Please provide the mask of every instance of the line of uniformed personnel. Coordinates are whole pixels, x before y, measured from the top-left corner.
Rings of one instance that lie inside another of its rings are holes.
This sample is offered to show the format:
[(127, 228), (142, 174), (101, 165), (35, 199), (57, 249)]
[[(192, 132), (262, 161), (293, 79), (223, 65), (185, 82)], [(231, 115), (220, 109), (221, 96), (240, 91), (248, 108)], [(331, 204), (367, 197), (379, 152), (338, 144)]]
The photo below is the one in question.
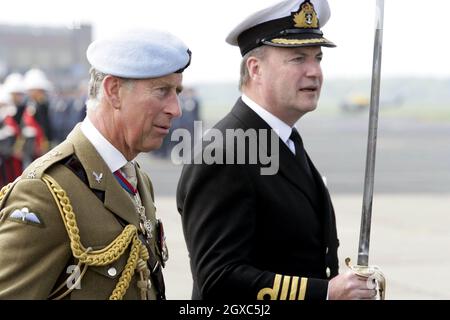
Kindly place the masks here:
[(23, 75), (17, 72), (9, 74), (0, 86), (0, 179), (0, 187), (15, 180), (32, 161), (46, 153), (50, 148), (63, 140), (76, 124), (84, 118), (85, 112), (83, 95), (75, 95), (69, 96), (60, 92), (55, 92), (52, 84), (48, 79), (45, 73), (39, 69), (31, 69)]

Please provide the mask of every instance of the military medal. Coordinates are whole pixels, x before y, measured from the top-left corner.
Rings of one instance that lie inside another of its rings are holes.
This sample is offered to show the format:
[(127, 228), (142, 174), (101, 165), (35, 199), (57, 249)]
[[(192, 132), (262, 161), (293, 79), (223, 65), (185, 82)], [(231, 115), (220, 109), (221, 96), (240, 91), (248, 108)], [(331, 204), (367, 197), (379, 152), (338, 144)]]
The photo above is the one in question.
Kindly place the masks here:
[(161, 254), (163, 268), (164, 266), (166, 261), (168, 260), (169, 256), (168, 248), (166, 243), (166, 239), (164, 231), (163, 223), (159, 218), (157, 221), (157, 233), (158, 239), (157, 243)]
[(145, 208), (142, 204), (141, 200), (139, 196), (136, 188), (132, 186), (129, 182), (120, 172), (121, 171), (117, 171), (113, 173), (115, 174), (117, 180), (122, 187), (132, 196), (135, 208), (139, 216), (140, 221), (139, 225), (141, 232), (145, 235), (147, 239), (151, 239), (152, 237), (153, 226), (151, 221), (146, 217), (145, 212)]
[(142, 232), (147, 238), (147, 239), (151, 239), (152, 237), (153, 226), (150, 220), (146, 218), (145, 212), (145, 208), (146, 207), (142, 206), (141, 201), (137, 193), (134, 196), (136, 211), (138, 212), (140, 219), (140, 228)]

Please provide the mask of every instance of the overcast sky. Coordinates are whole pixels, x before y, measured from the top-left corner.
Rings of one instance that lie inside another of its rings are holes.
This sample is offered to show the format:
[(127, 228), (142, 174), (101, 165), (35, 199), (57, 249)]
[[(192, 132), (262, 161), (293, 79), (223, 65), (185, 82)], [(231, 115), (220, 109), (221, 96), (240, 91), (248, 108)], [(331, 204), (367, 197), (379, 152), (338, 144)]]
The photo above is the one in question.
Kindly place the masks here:
[[(276, 2), (272, 0), (229, 0), (225, 1), (203, 0), (157, 0), (101, 0), (6, 0), (1, 3), (0, 23), (6, 23), (71, 26), (84, 22), (92, 23), (94, 30), (94, 39), (128, 28), (143, 27), (165, 29), (182, 38), (194, 53), (191, 67), (185, 72), (185, 82), (190, 83), (209, 81), (233, 81), (238, 79), (240, 56), (238, 48), (226, 44), (224, 40), (228, 32), (242, 19), (257, 8)], [(385, 0), (384, 40), (382, 72), (384, 76), (405, 76), (450, 77), (450, 0)], [(323, 30), (326, 37), (338, 45), (335, 49), (324, 48), (323, 68), (325, 76), (329, 78), (342, 77), (370, 76), (371, 70), (375, 17), (375, 0), (329, 0), (331, 11), (331, 18)]]

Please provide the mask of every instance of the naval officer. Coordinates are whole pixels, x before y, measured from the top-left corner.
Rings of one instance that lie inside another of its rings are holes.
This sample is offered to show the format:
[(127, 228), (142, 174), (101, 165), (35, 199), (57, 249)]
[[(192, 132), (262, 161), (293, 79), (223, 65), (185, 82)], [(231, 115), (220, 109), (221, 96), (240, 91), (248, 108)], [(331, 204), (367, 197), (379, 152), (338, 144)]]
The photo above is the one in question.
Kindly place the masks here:
[[(222, 149), (214, 151), (225, 159), (234, 158), (242, 149), (232, 149), (237, 145), (245, 145), (245, 161), (231, 163), (191, 164), (185, 166), (178, 185), (177, 202), (182, 221), (194, 279), (193, 299), (245, 300), (268, 299), (279, 300), (372, 299), (377, 292), (366, 285), (368, 280), (349, 271), (338, 274), (338, 239), (334, 212), (328, 191), (319, 172), (305, 150), (295, 125), (302, 116), (316, 109), (323, 80), (321, 67), (322, 47), (335, 47), (333, 43), (325, 38), (321, 29), (329, 19), (330, 9), (327, 0), (285, 0), (256, 12), (245, 19), (232, 30), (225, 41), (239, 48), (242, 56), (240, 86), (242, 94), (230, 112), (214, 127), (228, 139), (230, 132), (277, 132), (276, 141), (280, 142), (274, 145), (261, 138), (254, 143), (243, 141), (225, 141)], [(247, 160), (260, 153), (260, 149), (279, 159), (279, 168), (271, 174), (262, 175), (264, 163), (253, 163)], [(203, 154), (211, 152), (206, 146)]]

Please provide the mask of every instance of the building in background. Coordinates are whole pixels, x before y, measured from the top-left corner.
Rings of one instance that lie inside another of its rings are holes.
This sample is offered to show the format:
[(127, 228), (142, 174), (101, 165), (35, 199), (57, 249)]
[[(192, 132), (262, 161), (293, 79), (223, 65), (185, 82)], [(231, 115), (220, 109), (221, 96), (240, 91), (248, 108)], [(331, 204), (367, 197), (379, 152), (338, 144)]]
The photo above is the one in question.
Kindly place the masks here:
[(78, 86), (81, 80), (88, 78), (89, 65), (85, 55), (86, 50), (92, 39), (92, 26), (88, 24), (82, 24), (71, 28), (67, 27), (42, 27), (23, 25), (0, 25), (0, 82), (10, 73), (15, 72), (24, 73), (31, 68), (39, 68), (45, 72), (57, 90), (69, 90)]

